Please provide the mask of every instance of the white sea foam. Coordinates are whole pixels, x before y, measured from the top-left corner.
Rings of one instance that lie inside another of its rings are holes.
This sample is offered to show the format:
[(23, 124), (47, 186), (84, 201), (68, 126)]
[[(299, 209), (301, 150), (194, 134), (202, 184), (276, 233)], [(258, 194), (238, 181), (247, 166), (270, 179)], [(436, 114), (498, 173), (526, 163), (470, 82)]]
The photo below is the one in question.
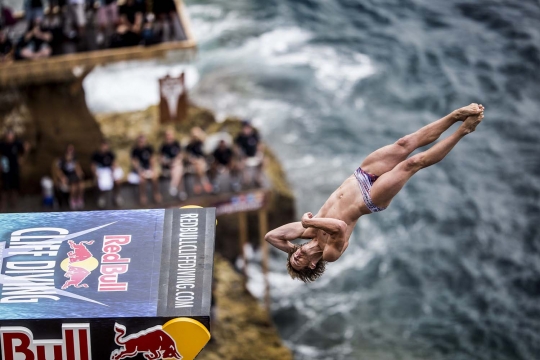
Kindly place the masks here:
[(199, 74), (195, 67), (186, 65), (169, 65), (154, 61), (119, 63), (107, 66), (99, 67), (90, 73), (84, 81), (87, 104), (92, 112), (111, 112), (132, 111), (144, 109), (159, 102), (159, 86), (158, 79), (166, 75), (177, 76), (184, 72), (186, 73), (186, 85), (189, 90), (198, 82)]

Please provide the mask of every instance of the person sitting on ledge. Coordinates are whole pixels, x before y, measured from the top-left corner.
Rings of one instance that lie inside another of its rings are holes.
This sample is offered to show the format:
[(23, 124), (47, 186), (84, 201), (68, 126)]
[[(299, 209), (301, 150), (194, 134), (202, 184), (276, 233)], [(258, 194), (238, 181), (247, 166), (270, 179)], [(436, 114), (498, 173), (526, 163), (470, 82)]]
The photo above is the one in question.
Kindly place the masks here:
[(147, 182), (150, 181), (152, 185), (154, 200), (157, 203), (161, 203), (162, 198), (159, 189), (158, 174), (155, 170), (154, 150), (152, 146), (148, 144), (145, 136), (140, 134), (136, 141), (136, 145), (132, 150), (131, 154), (132, 172), (128, 175), (128, 180), (130, 183), (139, 184), (139, 190), (140, 204), (143, 206), (147, 205)]
[(20, 189), (20, 177), (21, 161), (28, 152), (30, 145), (26, 142), (24, 143), (17, 139), (15, 132), (9, 128), (0, 142), (0, 162), (2, 173), (2, 209), (4, 206), (4, 200), (8, 199), (8, 205), (13, 208), (16, 204), (18, 193)]
[[(286, 266), (291, 277), (306, 282), (314, 281), (324, 273), (326, 263), (338, 260), (347, 248), (351, 234), (358, 220), (361, 216), (385, 210), (411, 177), (419, 171), (441, 161), (454, 147), (463, 138), (474, 131), (484, 117), (484, 107), (474, 103), (455, 111), (439, 120), (424, 127), (400, 139), (395, 143), (377, 150), (368, 156), (357, 169), (328, 199), (315, 216), (309, 212), (303, 215), (301, 222), (289, 223), (271, 231), (265, 237), (266, 241), (288, 254)], [(451, 126), (458, 121), (463, 122), (455, 132), (429, 149), (408, 158), (412, 152), (435, 141)], [(299, 246), (290, 242), (298, 238), (311, 240)]]
[(119, 24), (116, 30), (116, 32), (111, 41), (111, 47), (115, 48), (133, 46), (139, 45), (141, 41), (141, 31), (142, 31), (144, 16), (143, 18), (144, 10), (143, 6), (135, 0), (126, 0), (124, 4), (119, 9)]
[(41, 19), (39, 18), (30, 23), (26, 32), (16, 45), (15, 56), (16, 60), (36, 60), (50, 57), (52, 51), (50, 43), (53, 39), (52, 33), (46, 31), (42, 31), (41, 26)]
[(178, 196), (181, 201), (187, 200), (187, 194), (184, 189), (183, 178), (184, 172), (182, 150), (181, 146), (175, 138), (174, 129), (167, 129), (165, 133), (165, 140), (160, 149), (161, 159), (162, 175), (167, 178), (170, 178), (169, 194), (173, 197)]
[(211, 193), (213, 189), (208, 178), (207, 173), (208, 168), (207, 167), (206, 157), (203, 148), (206, 137), (206, 133), (199, 127), (195, 127), (191, 129), (190, 135), (190, 141), (186, 147), (187, 157), (187, 161), (194, 169), (198, 182), (193, 185), (193, 191), (196, 195), (201, 194), (203, 188), (206, 193)]
[(84, 186), (83, 182), (84, 174), (80, 165), (75, 156), (75, 147), (71, 144), (69, 144), (61, 158), (57, 162), (53, 172), (53, 180), (58, 188), (64, 193), (69, 192), (69, 205), (71, 210), (84, 209)]
[(156, 21), (158, 30), (161, 34), (161, 41), (164, 42), (175, 40), (184, 40), (185, 36), (180, 23), (176, 5), (174, 0), (161, 0), (159, 1), (154, 1), (152, 10), (156, 17)]
[(99, 149), (93, 154), (91, 159), (93, 172), (97, 181), (98, 188), (102, 193), (98, 200), (98, 207), (104, 208), (106, 204), (106, 199), (103, 193), (112, 190), (113, 194), (113, 202), (118, 206), (122, 204), (122, 199), (119, 194), (120, 188), (120, 182), (124, 175), (124, 173), (121, 167), (117, 166), (115, 154), (111, 150), (107, 140), (103, 140), (100, 145)]
[(264, 154), (262, 150), (262, 145), (260, 141), (260, 137), (258, 132), (249, 121), (242, 121), (242, 128), (240, 134), (236, 137), (235, 142), (240, 150), (243, 157), (240, 166), (243, 172), (243, 180), (244, 186), (249, 186), (250, 180), (250, 169), (254, 169), (254, 174), (252, 174), (252, 179), (254, 179), (255, 185), (258, 187), (262, 186), (262, 171), (264, 160)]
[(239, 191), (241, 187), (239, 179), (239, 174), (237, 162), (233, 151), (226, 141), (222, 139), (213, 153), (213, 161), (211, 165), (211, 171), (214, 193), (219, 193), (220, 189), (219, 175), (222, 174), (229, 175), (231, 190), (235, 192)]
[(5, 29), (0, 29), (0, 64), (3, 63), (7, 63), (12, 62), (13, 58), (13, 45), (11, 41), (8, 37), (7, 30)]

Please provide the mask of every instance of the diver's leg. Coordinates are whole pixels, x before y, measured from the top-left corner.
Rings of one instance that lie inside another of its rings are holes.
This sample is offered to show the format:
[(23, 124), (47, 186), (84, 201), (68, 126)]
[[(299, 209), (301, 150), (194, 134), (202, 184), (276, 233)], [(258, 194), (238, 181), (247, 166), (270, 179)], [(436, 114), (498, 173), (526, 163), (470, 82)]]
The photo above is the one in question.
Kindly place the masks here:
[(417, 172), (421, 169), (428, 167), (442, 160), (464, 136), (474, 131), (476, 127), (483, 119), (483, 112), (478, 115), (468, 117), (466, 121), (460, 126), (458, 130), (426, 151), (415, 155), (398, 164), (395, 168), (381, 176), (373, 185), (370, 193), (373, 203), (379, 207), (387, 207), (393, 198), (403, 187), (408, 180)]
[(430, 124), (425, 126), (413, 133), (403, 137), (393, 144), (381, 148), (372, 153), (364, 160), (360, 166), (366, 172), (379, 176), (391, 170), (397, 165), (402, 162), (415, 150), (431, 143), (438, 139), (440, 135), (456, 122), (465, 120), (469, 116), (483, 112), (483, 106), (474, 103), (456, 110), (444, 117)]

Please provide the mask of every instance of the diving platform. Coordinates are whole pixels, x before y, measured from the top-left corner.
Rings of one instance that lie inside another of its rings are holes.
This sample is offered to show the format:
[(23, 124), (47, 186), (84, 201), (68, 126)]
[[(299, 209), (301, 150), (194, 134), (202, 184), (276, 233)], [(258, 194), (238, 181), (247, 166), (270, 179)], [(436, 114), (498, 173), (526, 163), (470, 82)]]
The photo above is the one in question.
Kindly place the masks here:
[(214, 248), (216, 225), (215, 208), (190, 208), (179, 209), (127, 210), (60, 213), (0, 214), (0, 231), (3, 235), (0, 244), (0, 325), (1, 355), (2, 360), (31, 359), (78, 359), (85, 360), (139, 358), (193, 360), (210, 339), (210, 326)]

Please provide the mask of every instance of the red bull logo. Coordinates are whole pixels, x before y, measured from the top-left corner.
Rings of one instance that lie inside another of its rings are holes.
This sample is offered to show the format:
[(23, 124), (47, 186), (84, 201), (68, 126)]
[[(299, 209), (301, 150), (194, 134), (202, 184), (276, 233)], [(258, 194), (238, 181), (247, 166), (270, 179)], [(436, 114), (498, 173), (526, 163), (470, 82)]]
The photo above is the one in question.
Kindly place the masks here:
[(114, 329), (116, 334), (115, 339), (115, 343), (122, 347), (112, 352), (110, 360), (119, 360), (127, 358), (132, 358), (141, 353), (146, 360), (176, 359), (179, 360), (183, 358), (180, 354), (177, 349), (175, 340), (159, 325), (126, 337), (126, 330), (125, 326), (116, 323)]
[(24, 327), (13, 326), (13, 327), (0, 327), (0, 337), (2, 349), (2, 360), (47, 360), (51, 359), (60, 360), (91, 360), (90, 329), (89, 324), (62, 324), (62, 339), (52, 340), (35, 340), (32, 331)]
[(131, 242), (131, 235), (105, 235), (103, 241), (101, 263), (95, 258), (88, 247), (94, 244), (94, 240), (75, 242), (69, 239), (68, 243), (71, 249), (67, 254), (68, 256), (61, 264), (61, 268), (65, 271), (65, 275), (68, 279), (60, 289), (64, 290), (70, 287), (79, 288), (88, 288), (89, 286), (85, 282), (86, 278), (97, 268), (100, 267), (100, 275), (98, 281), (98, 291), (128, 291), (128, 283), (119, 281), (119, 275), (127, 273), (129, 268), (130, 258), (122, 257), (120, 253), (123, 247)]
[(68, 257), (61, 264), (61, 268), (66, 272), (64, 276), (68, 278), (61, 288), (64, 290), (72, 286), (76, 288), (88, 288), (88, 285), (84, 281), (91, 273), (95, 269), (99, 266), (99, 262), (87, 248), (88, 245), (92, 245), (95, 241), (80, 241), (78, 244), (69, 239), (68, 244), (72, 250), (67, 253)]

